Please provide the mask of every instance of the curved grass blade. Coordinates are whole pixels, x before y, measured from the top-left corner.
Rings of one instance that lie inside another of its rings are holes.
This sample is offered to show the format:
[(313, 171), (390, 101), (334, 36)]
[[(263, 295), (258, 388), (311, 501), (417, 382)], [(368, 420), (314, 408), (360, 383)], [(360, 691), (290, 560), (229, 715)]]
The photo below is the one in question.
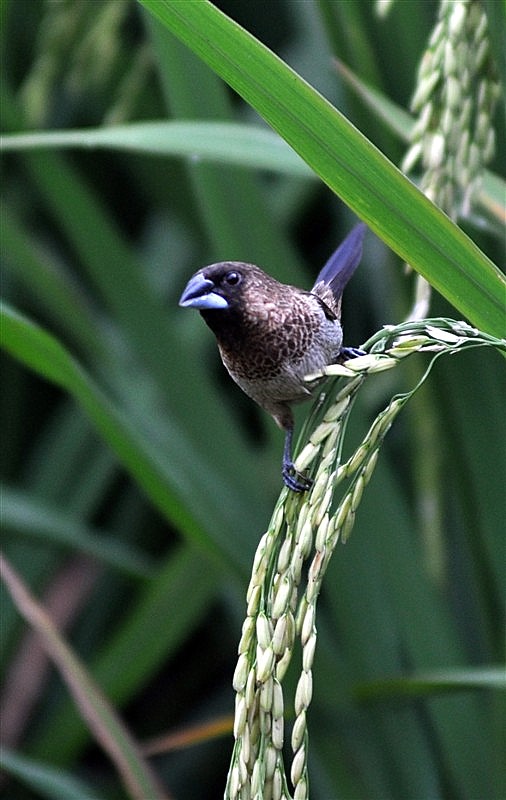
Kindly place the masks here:
[[(193, 483), (184, 476), (181, 463), (176, 470), (171, 470), (157, 447), (140, 428), (139, 421), (131, 418), (114, 405), (60, 343), (57, 339), (3, 303), (1, 311), (2, 333), (2, 344), (8, 352), (35, 372), (69, 392), (84, 410), (102, 436), (158, 509), (169, 519), (216, 556), (223, 558), (225, 551), (218, 547), (205, 532), (205, 519), (199, 520), (196, 516), (201, 513), (209, 519), (217, 501), (210, 488), (208, 499), (196, 508), (195, 504), (181, 502), (179, 492), (183, 495), (192, 490)], [(193, 468), (192, 455), (186, 447), (185, 452), (188, 459), (188, 469)]]
[(44, 647), (58, 668), (81, 713), (97, 740), (113, 762), (132, 798), (143, 800), (148, 797), (162, 800), (167, 796), (149, 766), (144, 761), (137, 745), (109, 702), (92, 680), (80, 662), (64, 641), (48, 616), (28, 591), (20, 578), (3, 556), (0, 556), (0, 569), (2, 577), (19, 612), (41, 637)]
[(0, 138), (0, 143), (4, 152), (16, 152), (24, 150), (79, 148), (111, 149), (151, 155), (187, 157), (196, 163), (202, 160), (268, 170), (296, 177), (315, 179), (315, 174), (293, 150), (278, 136), (272, 131), (248, 123), (174, 120), (145, 122), (99, 128), (44, 131), (5, 135)]
[(417, 674), (410, 677), (377, 681), (357, 686), (354, 691), (355, 696), (361, 701), (372, 701), (403, 697), (407, 699), (415, 697), (432, 696), (438, 693), (475, 690), (493, 690), (506, 691), (506, 675), (503, 667), (492, 666), (485, 668), (465, 669), (450, 669)]
[(2, 747), (2, 769), (11, 776), (17, 778), (19, 782), (32, 789), (40, 797), (44, 797), (50, 800), (96, 800), (102, 800), (102, 796), (95, 792), (89, 784), (61, 770), (35, 759), (28, 758), (20, 754)]
[(135, 547), (106, 536), (103, 531), (94, 530), (72, 515), (63, 513), (60, 509), (37, 500), (31, 494), (1, 485), (3, 526), (6, 533), (10, 531), (41, 540), (49, 544), (56, 544), (69, 547), (96, 558), (103, 563), (138, 578), (152, 577), (155, 571), (155, 564)]

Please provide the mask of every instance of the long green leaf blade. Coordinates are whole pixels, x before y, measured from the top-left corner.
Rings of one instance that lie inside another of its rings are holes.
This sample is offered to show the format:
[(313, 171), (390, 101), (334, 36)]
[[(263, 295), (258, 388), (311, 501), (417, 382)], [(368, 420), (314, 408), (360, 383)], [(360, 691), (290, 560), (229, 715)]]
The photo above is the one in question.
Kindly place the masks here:
[(290, 144), (333, 191), (337, 194), (404, 259), (410, 263), (463, 314), (480, 328), (500, 336), (504, 329), (504, 293), (506, 284), (499, 270), (462, 231), (458, 228), (412, 184), (357, 130), (326, 100), (265, 46), (207, 1), (183, 3), (172, 0), (140, 0), (143, 4), (182, 41), (196, 53), (267, 120), (269, 124)]

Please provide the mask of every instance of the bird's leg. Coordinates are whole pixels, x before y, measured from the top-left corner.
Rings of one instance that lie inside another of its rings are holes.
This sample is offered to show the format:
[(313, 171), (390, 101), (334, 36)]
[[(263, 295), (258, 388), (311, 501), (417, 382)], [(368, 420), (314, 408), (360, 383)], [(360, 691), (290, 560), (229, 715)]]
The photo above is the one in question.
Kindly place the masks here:
[(313, 484), (313, 480), (296, 471), (295, 467), (292, 460), (292, 448), (293, 424), (286, 428), (282, 467), (282, 472), (283, 480), (286, 486), (293, 491), (299, 493), (309, 490)]

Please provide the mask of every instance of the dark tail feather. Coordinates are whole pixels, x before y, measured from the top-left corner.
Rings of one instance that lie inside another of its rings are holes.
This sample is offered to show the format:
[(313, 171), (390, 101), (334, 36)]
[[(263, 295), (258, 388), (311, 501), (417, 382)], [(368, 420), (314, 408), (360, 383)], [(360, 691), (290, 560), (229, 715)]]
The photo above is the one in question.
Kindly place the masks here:
[(337, 301), (341, 298), (344, 288), (352, 276), (360, 261), (362, 253), (362, 244), (364, 235), (367, 227), (363, 222), (354, 227), (345, 239), (329, 259), (317, 277), (313, 290), (321, 283), (328, 285)]

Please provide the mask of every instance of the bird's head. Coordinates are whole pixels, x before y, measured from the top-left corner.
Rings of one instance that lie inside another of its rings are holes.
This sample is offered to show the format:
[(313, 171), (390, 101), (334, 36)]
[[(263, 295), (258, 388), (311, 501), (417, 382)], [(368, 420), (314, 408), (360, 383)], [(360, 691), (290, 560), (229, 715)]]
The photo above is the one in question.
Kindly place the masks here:
[(261, 270), (253, 265), (240, 262), (221, 262), (203, 268), (194, 274), (187, 284), (179, 301), (179, 306), (194, 308), (203, 311), (231, 310), (240, 305), (242, 299), (258, 278), (258, 273), (264, 275)]

